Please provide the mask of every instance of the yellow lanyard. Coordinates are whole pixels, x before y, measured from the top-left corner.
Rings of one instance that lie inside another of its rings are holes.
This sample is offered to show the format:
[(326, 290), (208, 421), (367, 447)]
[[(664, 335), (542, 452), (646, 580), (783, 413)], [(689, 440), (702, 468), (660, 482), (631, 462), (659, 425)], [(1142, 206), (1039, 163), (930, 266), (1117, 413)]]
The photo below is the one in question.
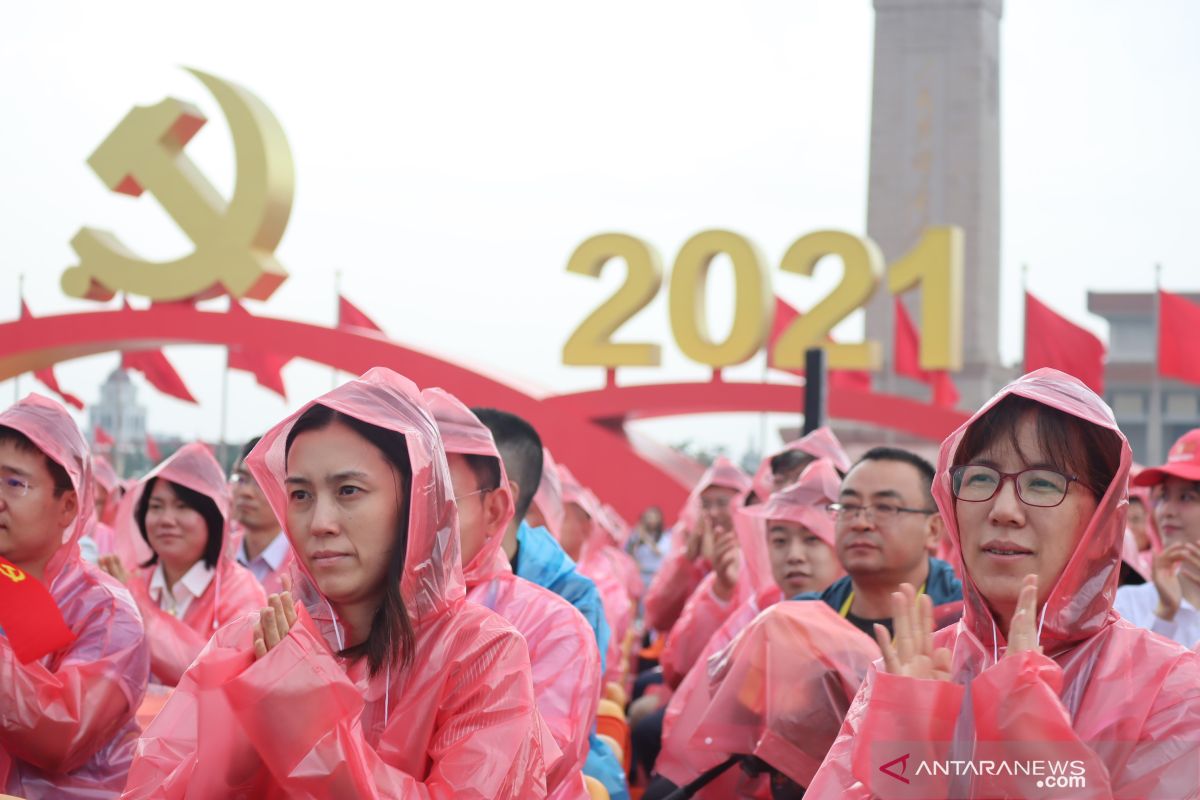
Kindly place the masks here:
[[(848, 616), (855, 594), (853, 590), (851, 592), (844, 602), (839, 611), (839, 615), (844, 618)], [(926, 583), (923, 583), (916, 595), (919, 596), (925, 593)]]

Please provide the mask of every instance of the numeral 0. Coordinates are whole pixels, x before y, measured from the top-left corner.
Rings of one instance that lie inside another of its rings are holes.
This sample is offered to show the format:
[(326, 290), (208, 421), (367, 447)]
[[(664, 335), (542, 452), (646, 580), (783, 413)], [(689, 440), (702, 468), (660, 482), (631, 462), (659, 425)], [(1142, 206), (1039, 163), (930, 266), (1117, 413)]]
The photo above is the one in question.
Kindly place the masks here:
[[(698, 233), (681, 248), (672, 271), (669, 293), (670, 325), (681, 351), (695, 361), (719, 369), (752, 359), (767, 339), (774, 307), (769, 278), (753, 245), (740, 234), (715, 230)], [(883, 356), (879, 342), (837, 343), (828, 340), (829, 331), (870, 299), (884, 271), (882, 254), (872, 240), (837, 231), (819, 231), (800, 238), (787, 250), (780, 269), (811, 277), (817, 263), (826, 255), (837, 255), (843, 263), (843, 277), (834, 291), (791, 324), (774, 344), (773, 363), (782, 368), (802, 367), (807, 348), (825, 346), (830, 369), (877, 370)], [(652, 343), (614, 343), (611, 338), (615, 331), (647, 305), (662, 287), (661, 263), (650, 245), (630, 235), (609, 233), (592, 237), (579, 246), (569, 261), (568, 271), (598, 277), (608, 261), (621, 257), (629, 269), (624, 285), (584, 321), (564, 345), (563, 364), (613, 368), (621, 366), (658, 366), (661, 362), (661, 347)], [(927, 229), (915, 248), (887, 268), (889, 290), (896, 295), (920, 285), (922, 293), (920, 366), (924, 369), (961, 369), (963, 248), (962, 229), (946, 226)], [(723, 252), (733, 261), (736, 283), (735, 313), (730, 332), (723, 342), (714, 342), (707, 328), (706, 299), (708, 271), (714, 257)]]

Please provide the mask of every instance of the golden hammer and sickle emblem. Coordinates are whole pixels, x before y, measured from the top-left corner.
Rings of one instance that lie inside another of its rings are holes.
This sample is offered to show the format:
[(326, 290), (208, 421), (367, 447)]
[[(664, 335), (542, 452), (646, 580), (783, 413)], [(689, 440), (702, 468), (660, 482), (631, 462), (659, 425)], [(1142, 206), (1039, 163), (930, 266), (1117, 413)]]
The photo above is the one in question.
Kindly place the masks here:
[(79, 265), (65, 271), (60, 282), (67, 295), (107, 301), (119, 290), (161, 301), (189, 300), (226, 294), (265, 301), (288, 275), (272, 254), (287, 225), (294, 188), (294, 168), (288, 144), (278, 120), (259, 99), (244, 88), (196, 70), (188, 70), (208, 88), (225, 114), (232, 134), (237, 168), (233, 196), (227, 204), (182, 149), (207, 120), (194, 105), (169, 97), (150, 107), (136, 106), (88, 159), (88, 164), (111, 190), (137, 197), (147, 188), (194, 243), (192, 254), (163, 264), (142, 260), (109, 232), (83, 227), (70, 242), (79, 257)]
[(22, 570), (11, 564), (0, 564), (0, 574), (2, 574), (14, 583), (19, 583), (25, 580), (27, 576)]

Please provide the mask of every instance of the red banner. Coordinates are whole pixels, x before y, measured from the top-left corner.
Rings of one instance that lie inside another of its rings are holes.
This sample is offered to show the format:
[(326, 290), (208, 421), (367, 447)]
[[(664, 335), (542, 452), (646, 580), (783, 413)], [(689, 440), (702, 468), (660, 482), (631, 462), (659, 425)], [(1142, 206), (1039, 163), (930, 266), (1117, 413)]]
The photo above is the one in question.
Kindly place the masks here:
[(1044, 367), (1054, 368), (1077, 377), (1098, 394), (1102, 395), (1104, 386), (1104, 362), (1106, 351), (1104, 343), (1089, 331), (1069, 321), (1026, 292), (1025, 317), (1025, 358), (1024, 369), (1026, 373)]
[(945, 370), (935, 370), (929, 371), (922, 369), (919, 362), (920, 340), (916, 329), (901, 299), (895, 299), (894, 358), (896, 374), (913, 379), (931, 386), (933, 390), (932, 404), (942, 407), (952, 408), (958, 405), (960, 395), (953, 381)]
[(1161, 375), (1194, 384), (1200, 384), (1200, 307), (1181, 296), (1160, 290), (1159, 297), (1158, 369)]

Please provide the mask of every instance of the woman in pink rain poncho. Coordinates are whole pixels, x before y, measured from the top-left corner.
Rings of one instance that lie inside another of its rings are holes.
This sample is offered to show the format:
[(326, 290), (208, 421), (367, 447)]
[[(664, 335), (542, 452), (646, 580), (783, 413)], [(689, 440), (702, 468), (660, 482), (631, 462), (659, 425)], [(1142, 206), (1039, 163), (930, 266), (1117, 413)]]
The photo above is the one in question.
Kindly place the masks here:
[[(713, 568), (700, 582), (668, 636), (660, 658), (665, 684), (675, 688), (696, 664), (710, 639), (732, 613), (752, 602), (760, 590), (778, 591), (767, 562), (766, 538), (755, 521), (763, 519), (761, 506), (739, 507), (733, 513), (733, 531), (718, 530), (713, 538), (712, 556)], [(836, 498), (839, 480), (834, 463), (827, 459), (807, 462), (806, 471), (818, 462), (822, 465), (808, 477), (807, 488), (833, 492), (815, 512), (805, 512), (811, 519), (817, 513), (823, 520), (813, 524), (829, 529), (829, 540), (832, 544), (832, 522), (823, 506)], [(820, 429), (801, 440), (811, 449), (828, 451), (833, 456), (839, 451), (836, 441), (826, 429)], [(752, 617), (741, 618), (738, 630)], [(835, 574), (821, 589), (840, 576)]]
[(536, 705), (563, 756), (554, 764), (547, 763), (547, 786), (550, 798), (587, 798), (581, 770), (588, 753), (588, 735), (595, 721), (600, 692), (600, 659), (593, 633), (581, 614), (567, 601), (540, 586), (516, 577), (500, 545), (515, 508), (502, 460), (490, 432), (461, 401), (439, 388), (423, 390), (422, 398), (435, 419), (446, 450), (458, 511), (467, 598), (496, 612), (520, 632), (529, 648)]
[(1112, 609), (1119, 571), (1131, 452), (1107, 405), (1079, 381), (1054, 370), (1041, 369), (1012, 382), (943, 443), (933, 492), (950, 534), (962, 554), (965, 612), (959, 624), (933, 634), (929, 604), (906, 587), (894, 599), (895, 642), (879, 632), (885, 660), (870, 672), (806, 798), (951, 797), (1196, 798), (1200, 793), (1200, 663), (1195, 653), (1125, 622)]
[(579, 572), (594, 581), (600, 595), (610, 632), (603, 679), (607, 682), (623, 683), (625, 679), (624, 644), (632, 622), (635, 609), (622, 573), (605, 551), (608, 535), (603, 529), (601, 522), (603, 514), (602, 506), (592, 491), (581, 485), (566, 465), (559, 463), (558, 469), (563, 491), (564, 519), (560, 541), (565, 552), (577, 562)]
[(750, 478), (725, 457), (718, 457), (701, 478), (689, 496), (672, 531), (672, 553), (665, 559), (647, 591), (645, 601), (645, 617), (648, 626), (664, 634), (670, 631), (682, 613), (685, 605), (712, 566), (701, 553), (706, 531), (718, 528), (732, 530), (732, 510), (744, 504), (744, 497), (752, 488)]
[(465, 600), (451, 481), (438, 431), (410, 380), (378, 367), (309, 404), (268, 432), (246, 460), (293, 544), (297, 557), (297, 607), (288, 593), (270, 596), (270, 607), (221, 629), (186, 674), (139, 744), (125, 797), (385, 798), (503, 800), (546, 796), (540, 722), (535, 708), (527, 647), (518, 633), (494, 613)]
[[(28, 480), (29, 488), (23, 498), (6, 498), (0, 510), (0, 526), (21, 526), (26, 537), (36, 522), (53, 538), (52, 551), (40, 577), (76, 639), (64, 649), (22, 665), (4, 635), (0, 633), (0, 791), (23, 797), (89, 798), (114, 797), (122, 790), (133, 755), (138, 729), (134, 716), (146, 689), (149, 671), (149, 651), (137, 610), (126, 588), (80, 558), (77, 542), (95, 518), (90, 454), (87, 445), (67, 411), (53, 401), (32, 394), (0, 414), (0, 451), (28, 461), (45, 474), (19, 479), (4, 463), (6, 481)], [(55, 521), (23, 519), (32, 502), (69, 502), (72, 491), (77, 508), (73, 520), (62, 531)], [(10, 543), (7, 530), (0, 532), (0, 554), (29, 569), (20, 551), (30, 543)], [(66, 475), (70, 489), (58, 494), (47, 459)]]
[[(697, 749), (690, 743), (699, 721), (710, 706), (708, 663), (711, 656), (724, 649), (759, 613), (783, 599), (812, 591), (822, 591), (843, 573), (835, 551), (833, 520), (825, 508), (837, 498), (841, 481), (831, 462), (823, 459), (809, 464), (799, 481), (771, 495), (765, 504), (740, 509), (735, 518), (745, 571), (739, 582), (748, 598), (732, 611), (702, 647), (701, 654), (669, 701), (663, 723), (663, 746), (655, 765), (656, 773), (680, 787), (727, 758)], [(732, 797), (740, 776), (734, 770), (706, 792), (709, 797)], [(873, 644), (863, 637), (874, 652)]]
[[(267, 597), (253, 575), (234, 561), (228, 542), (229, 492), (223, 471), (207, 447), (199, 442), (185, 445), (149, 473), (131, 491), (133, 506), (132, 520), (123, 521), (122, 528), (133, 525), (152, 553), (130, 577), (117, 556), (103, 557), (100, 564), (129, 587), (141, 611), (151, 649), (151, 669), (154, 679), (167, 686), (174, 686), (217, 629), (224, 624), (264, 606)], [(132, 535), (122, 530), (121, 536), (131, 540)]]

